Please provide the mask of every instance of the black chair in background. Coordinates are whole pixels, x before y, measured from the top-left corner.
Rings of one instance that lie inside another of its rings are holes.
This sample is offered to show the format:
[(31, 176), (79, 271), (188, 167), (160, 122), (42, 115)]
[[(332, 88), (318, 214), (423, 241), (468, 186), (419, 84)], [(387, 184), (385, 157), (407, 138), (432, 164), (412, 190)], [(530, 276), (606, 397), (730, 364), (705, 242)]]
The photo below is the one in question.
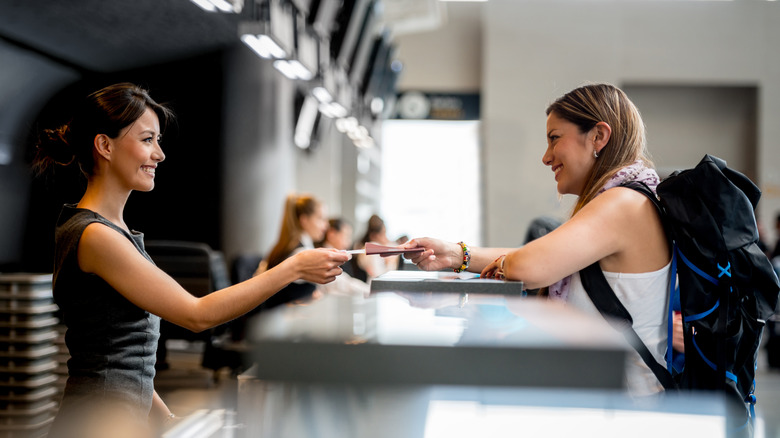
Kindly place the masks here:
[[(234, 284), (236, 284), (252, 278), (263, 258), (259, 253), (246, 253), (236, 257), (232, 265), (231, 278)], [(230, 338), (232, 342), (241, 342), (245, 340), (248, 320), (260, 311), (259, 307), (241, 316), (230, 322)]]
[[(554, 217), (548, 216), (539, 216), (532, 220), (531, 224), (528, 226), (525, 237), (524, 245), (545, 235), (551, 232), (561, 225), (562, 221)], [(529, 295), (537, 295), (540, 293), (540, 289), (530, 289), (525, 292)]]
[(533, 220), (527, 229), (524, 244), (528, 243), (549, 233), (562, 224), (562, 221), (556, 218), (549, 216), (539, 216)]
[[(204, 243), (183, 241), (151, 240), (145, 243), (146, 250), (157, 266), (177, 281), (182, 287), (195, 296), (202, 297), (214, 291), (230, 286), (230, 280), (223, 254)], [(166, 341), (173, 339), (189, 341), (203, 341), (204, 347), (202, 367), (216, 371), (225, 366), (233, 368), (237, 365), (231, 354), (225, 354), (215, 346), (215, 339), (224, 334), (228, 328), (227, 323), (198, 334), (162, 319), (160, 329), (160, 340), (158, 344), (157, 365), (158, 369), (168, 368)]]

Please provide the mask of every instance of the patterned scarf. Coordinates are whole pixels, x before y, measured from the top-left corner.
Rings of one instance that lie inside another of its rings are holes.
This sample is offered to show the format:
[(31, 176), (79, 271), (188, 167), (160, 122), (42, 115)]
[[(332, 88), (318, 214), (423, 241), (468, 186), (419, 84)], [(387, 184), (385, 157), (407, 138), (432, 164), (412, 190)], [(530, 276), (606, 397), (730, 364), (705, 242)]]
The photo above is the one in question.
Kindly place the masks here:
[[(609, 189), (631, 181), (637, 181), (645, 183), (651, 190), (655, 191), (656, 187), (661, 180), (655, 170), (647, 167), (640, 159), (631, 164), (621, 169), (599, 190), (598, 195)], [(553, 284), (549, 288), (549, 298), (559, 300), (566, 301), (568, 296), (569, 287), (571, 279), (570, 275)]]

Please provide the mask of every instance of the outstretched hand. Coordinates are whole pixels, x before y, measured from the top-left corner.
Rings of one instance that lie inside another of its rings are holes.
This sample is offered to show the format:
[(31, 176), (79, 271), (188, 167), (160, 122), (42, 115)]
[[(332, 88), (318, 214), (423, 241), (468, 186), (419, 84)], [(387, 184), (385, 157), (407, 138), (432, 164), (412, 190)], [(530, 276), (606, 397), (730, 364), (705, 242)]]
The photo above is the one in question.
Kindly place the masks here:
[(336, 277), (343, 272), (340, 266), (352, 257), (345, 252), (330, 248), (319, 248), (315, 249), (305, 250), (298, 253), (291, 258), (294, 262), (301, 279), (310, 282), (324, 284), (334, 281)]
[(503, 269), (503, 263), (506, 255), (501, 255), (496, 259), (485, 267), (482, 271), (480, 275), (481, 278), (499, 279), (501, 280), (505, 279)]
[[(460, 266), (461, 250), (459, 245), (432, 238), (414, 238), (401, 246), (407, 249), (420, 247), (425, 248), (424, 252), (404, 254), (404, 256), (421, 269), (427, 271), (436, 271), (451, 268), (455, 265)], [(457, 247), (457, 251), (452, 248), (453, 245)], [(452, 256), (455, 253), (459, 253), (457, 257)]]

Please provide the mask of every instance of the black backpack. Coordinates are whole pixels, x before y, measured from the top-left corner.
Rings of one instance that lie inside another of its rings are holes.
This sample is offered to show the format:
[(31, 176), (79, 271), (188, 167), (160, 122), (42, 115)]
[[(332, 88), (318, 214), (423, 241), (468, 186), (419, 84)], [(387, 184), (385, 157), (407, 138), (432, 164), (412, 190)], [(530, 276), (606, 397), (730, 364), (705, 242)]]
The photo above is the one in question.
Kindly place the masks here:
[[(657, 197), (645, 184), (633, 182), (624, 185), (646, 194), (657, 207), (673, 250), (669, 310), (669, 337), (665, 367), (659, 365), (631, 327), (632, 319), (607, 283), (597, 262), (580, 272), (582, 283), (591, 299), (602, 314), (616, 320), (622, 331), (666, 389), (684, 389), (726, 392), (726, 400), (736, 400), (739, 407), (735, 417), (729, 419), (729, 433), (742, 428), (754, 415), (754, 380), (758, 351), (765, 322), (776, 310), (780, 284), (771, 263), (758, 246), (758, 231), (754, 213), (761, 192), (747, 177), (727, 167), (724, 160), (706, 154), (695, 168), (673, 173), (657, 186)], [(682, 312), (686, 354), (676, 357), (671, 345), (672, 313), (675, 307)]]

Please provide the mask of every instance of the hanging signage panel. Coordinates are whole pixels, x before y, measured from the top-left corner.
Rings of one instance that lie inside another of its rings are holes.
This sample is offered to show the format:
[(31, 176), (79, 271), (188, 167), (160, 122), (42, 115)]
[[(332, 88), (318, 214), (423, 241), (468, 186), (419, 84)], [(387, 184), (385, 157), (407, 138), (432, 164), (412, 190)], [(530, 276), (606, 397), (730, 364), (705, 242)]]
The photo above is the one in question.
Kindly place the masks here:
[(480, 116), (480, 95), (476, 93), (430, 93), (415, 91), (399, 93), (393, 118), (400, 119), (460, 120), (478, 120)]

